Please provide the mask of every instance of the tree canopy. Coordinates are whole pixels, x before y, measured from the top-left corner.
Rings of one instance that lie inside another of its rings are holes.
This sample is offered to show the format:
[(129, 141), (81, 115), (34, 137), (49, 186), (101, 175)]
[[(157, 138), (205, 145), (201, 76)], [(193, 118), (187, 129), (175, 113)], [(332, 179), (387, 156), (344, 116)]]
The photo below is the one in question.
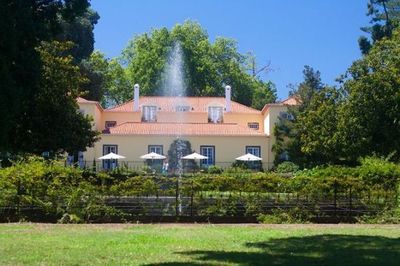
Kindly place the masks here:
[(363, 54), (367, 54), (375, 42), (380, 40), (384, 37), (390, 37), (393, 30), (399, 25), (400, 19), (400, 0), (369, 0), (368, 5), (367, 4), (368, 10), (367, 15), (371, 18), (370, 23), (371, 25), (360, 28), (371, 36), (368, 38), (362, 35), (359, 39), (359, 45), (360, 49)]
[[(46, 1), (0, 0), (0, 7), (0, 110), (1, 114), (0, 119), (0, 152), (27, 152), (38, 153), (51, 150), (55, 152), (71, 149), (72, 142), (84, 149), (93, 142), (96, 134), (91, 131), (91, 125), (90, 121), (77, 113), (76, 96), (77, 85), (82, 81), (72, 58), (67, 56), (71, 47), (67, 49), (64, 44), (53, 42), (63, 31), (63, 23), (74, 23), (75, 18), (83, 16), (90, 6), (88, 0), (50, 0)], [(57, 110), (64, 114), (52, 113)], [(82, 130), (79, 135), (77, 130)]]
[[(274, 148), (278, 155), (284, 151), (288, 152), (292, 160), (304, 166), (328, 163), (334, 163), (355, 164), (360, 157), (368, 156), (373, 154), (394, 159), (400, 158), (399, 152), (400, 148), (400, 28), (393, 30), (392, 35), (375, 42), (370, 51), (362, 58), (354, 62), (341, 80), (341, 88), (319, 87), (319, 76), (312, 71), (306, 71), (305, 80), (293, 94), (300, 100), (300, 105), (289, 109), (295, 120), (281, 120), (275, 128), (277, 142)], [(309, 87), (305, 84), (315, 84)], [(316, 82), (308, 82), (312, 79)]]
[[(189, 21), (182, 24), (178, 24), (170, 30), (166, 28), (155, 29), (150, 32), (139, 35), (132, 39), (122, 53), (121, 57), (116, 60), (107, 61), (111, 64), (105, 74), (109, 79), (107, 85), (104, 89), (109, 100), (118, 103), (129, 100), (132, 96), (134, 83), (140, 83), (142, 95), (162, 95), (165, 67), (168, 59), (168, 54), (177, 41), (181, 44), (185, 62), (183, 70), (187, 87), (186, 95), (191, 96), (224, 96), (224, 84), (232, 85), (232, 98), (241, 103), (260, 109), (267, 103), (275, 101), (276, 97), (275, 85), (269, 81), (264, 81), (259, 78), (248, 73), (246, 55), (239, 54), (235, 40), (225, 38), (217, 38), (214, 43), (210, 42), (207, 32), (197, 23)], [(116, 62), (121, 63), (119, 67)]]

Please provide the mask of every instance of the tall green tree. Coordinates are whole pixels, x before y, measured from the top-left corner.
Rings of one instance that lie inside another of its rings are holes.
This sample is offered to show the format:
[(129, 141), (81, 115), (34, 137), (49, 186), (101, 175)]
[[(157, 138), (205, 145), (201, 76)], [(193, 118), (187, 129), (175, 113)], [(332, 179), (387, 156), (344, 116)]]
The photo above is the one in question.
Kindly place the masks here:
[(355, 62), (349, 69), (343, 87), (347, 96), (346, 101), (341, 110), (339, 128), (346, 151), (348, 157), (354, 159), (359, 156), (369, 155), (373, 153), (385, 156), (393, 152), (397, 152), (396, 158), (399, 158), (400, 144), (400, 28), (393, 31), (392, 36), (384, 38), (374, 44), (369, 53), (363, 58)]
[(302, 136), (305, 134), (304, 120), (316, 109), (316, 104), (313, 100), (315, 96), (320, 94), (319, 93), (325, 88), (321, 81), (320, 72), (307, 65), (304, 68), (303, 73), (304, 81), (292, 89), (289, 96), (296, 98), (299, 104), (295, 106), (288, 107), (289, 119), (285, 118), (279, 118), (279, 121), (275, 127), (274, 133), (277, 138), (276, 143), (273, 148), (277, 156), (275, 159), (276, 163), (280, 162), (280, 156), (283, 152), (289, 155), (290, 159), (304, 166), (311, 160), (310, 156), (306, 154), (302, 148), (303, 144)]
[[(241, 54), (237, 50), (237, 45), (234, 40), (225, 38), (217, 38), (214, 43), (210, 43), (207, 32), (197, 23), (188, 21), (182, 24), (178, 24), (170, 30), (163, 28), (154, 30), (150, 33), (146, 33), (135, 37), (124, 50), (121, 58), (122, 64), (126, 69), (127, 76), (130, 84), (140, 83), (142, 95), (161, 95), (163, 86), (163, 74), (168, 59), (168, 55), (177, 41), (181, 45), (184, 56), (185, 64), (184, 73), (188, 96), (224, 96), (224, 83), (233, 86), (232, 98), (238, 102), (260, 108), (266, 103), (273, 102), (276, 98), (275, 88), (271, 82), (265, 82), (247, 73), (246, 64), (246, 56)], [(114, 98), (126, 100), (131, 99), (131, 94), (122, 90), (127, 97), (115, 94)], [(265, 102), (261, 104), (260, 95)]]
[(92, 9), (88, 8), (80, 15), (72, 19), (68, 18), (61, 19), (60, 23), (61, 29), (60, 33), (56, 37), (57, 40), (63, 42), (69, 41), (74, 43), (73, 48), (69, 51), (73, 58), (75, 63), (79, 63), (84, 59), (88, 59), (94, 50), (94, 28), (100, 18), (99, 14)]
[(371, 18), (370, 22), (371, 26), (361, 27), (362, 30), (370, 35), (369, 38), (365, 36), (361, 36), (358, 41), (360, 49), (363, 54), (367, 54), (375, 42), (380, 40), (384, 37), (390, 37), (392, 33), (394, 28), (398, 26), (400, 21), (400, 0), (369, 0), (368, 5), (368, 10), (367, 15)]
[(28, 104), (30, 112), (30, 119), (28, 124), (21, 128), (24, 131), (18, 132), (14, 139), (14, 145), (18, 147), (20, 151), (30, 152), (39, 154), (45, 151), (49, 151), (55, 153), (64, 152), (75, 153), (79, 151), (85, 151), (87, 146), (92, 146), (97, 139), (97, 132), (92, 129), (92, 122), (90, 118), (82, 115), (79, 111), (76, 99), (80, 93), (80, 87), (86, 80), (80, 73), (79, 67), (73, 64), (73, 56), (65, 55), (69, 49), (71, 49), (73, 44), (69, 42), (65, 43), (61, 43), (57, 41), (51, 42), (43, 42), (37, 49), (40, 55), (42, 63), (42, 75), (40, 81), (40, 88)]
[(111, 59), (106, 58), (104, 54), (99, 51), (94, 51), (88, 59), (83, 59), (80, 65), (85, 65), (85, 68), (90, 70), (83, 74), (89, 78), (89, 82), (82, 87), (84, 94), (83, 96), (87, 99), (94, 100), (101, 102), (104, 107), (107, 107), (122, 103), (128, 99), (132, 98), (133, 92), (132, 90), (133, 86), (131, 79), (128, 78), (128, 73), (117, 58)]
[(1, 111), (0, 122), (3, 125), (0, 128), (0, 152), (5, 151), (16, 152), (20, 151), (20, 146), (16, 139), (22, 139), (20, 134), (24, 134), (30, 130), (31, 117), (32, 111), (32, 102), (38, 94), (43, 82), (42, 77), (43, 72), (41, 57), (37, 49), (42, 41), (48, 41), (53, 39), (62, 31), (61, 20), (69, 21), (73, 21), (75, 17), (81, 16), (85, 12), (89, 6), (88, 0), (50, 0), (44, 1), (34, 0), (30, 1), (20, 0), (0, 0), (0, 113)]

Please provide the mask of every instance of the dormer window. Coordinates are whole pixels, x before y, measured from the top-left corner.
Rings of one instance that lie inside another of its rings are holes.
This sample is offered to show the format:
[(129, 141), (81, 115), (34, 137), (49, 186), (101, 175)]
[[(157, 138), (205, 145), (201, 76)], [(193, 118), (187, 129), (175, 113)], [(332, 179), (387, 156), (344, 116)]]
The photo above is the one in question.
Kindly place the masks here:
[(223, 107), (213, 106), (209, 107), (208, 108), (208, 122), (211, 123), (222, 123), (223, 121)]
[(142, 109), (142, 122), (156, 122), (156, 115), (157, 107), (155, 106), (143, 106)]
[(181, 106), (176, 106), (176, 112), (186, 112), (190, 111), (190, 106), (185, 106), (179, 105)]

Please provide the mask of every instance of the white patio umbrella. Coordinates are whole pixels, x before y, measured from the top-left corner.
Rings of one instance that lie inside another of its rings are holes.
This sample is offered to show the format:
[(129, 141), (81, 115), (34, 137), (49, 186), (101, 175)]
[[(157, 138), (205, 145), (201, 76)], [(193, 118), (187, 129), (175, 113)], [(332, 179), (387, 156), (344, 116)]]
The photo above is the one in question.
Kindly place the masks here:
[(141, 156), (139, 157), (142, 159), (152, 159), (150, 160), (164, 159), (167, 157), (162, 155), (152, 152)]
[(123, 159), (127, 157), (120, 155), (119, 155), (112, 152), (109, 152), (111, 153), (105, 155), (98, 158), (99, 160), (103, 160), (118, 159)]
[(236, 160), (243, 161), (260, 161), (263, 159), (259, 157), (249, 153), (248, 153), (244, 155), (236, 158)]
[(190, 160), (191, 159), (195, 160), (208, 159), (208, 157), (206, 156), (204, 156), (195, 152), (191, 154), (186, 156), (182, 157), (182, 159)]

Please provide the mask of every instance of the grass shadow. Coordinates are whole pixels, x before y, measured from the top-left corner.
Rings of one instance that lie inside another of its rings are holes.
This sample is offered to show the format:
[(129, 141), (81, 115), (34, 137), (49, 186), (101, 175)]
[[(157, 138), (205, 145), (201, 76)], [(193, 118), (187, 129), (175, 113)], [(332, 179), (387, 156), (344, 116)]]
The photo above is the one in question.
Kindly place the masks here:
[(339, 235), (326, 234), (313, 236), (281, 238), (262, 242), (246, 243), (242, 251), (226, 251), (202, 250), (187, 252), (183, 252), (179, 254), (188, 256), (192, 262), (187, 263), (177, 262), (169, 262), (158, 264), (148, 264), (152, 265), (219, 265), (222, 263), (229, 263), (237, 265), (343, 265), (361, 265), (365, 266), (372, 265), (400, 265), (400, 238), (391, 238), (376, 236), (344, 235)]

